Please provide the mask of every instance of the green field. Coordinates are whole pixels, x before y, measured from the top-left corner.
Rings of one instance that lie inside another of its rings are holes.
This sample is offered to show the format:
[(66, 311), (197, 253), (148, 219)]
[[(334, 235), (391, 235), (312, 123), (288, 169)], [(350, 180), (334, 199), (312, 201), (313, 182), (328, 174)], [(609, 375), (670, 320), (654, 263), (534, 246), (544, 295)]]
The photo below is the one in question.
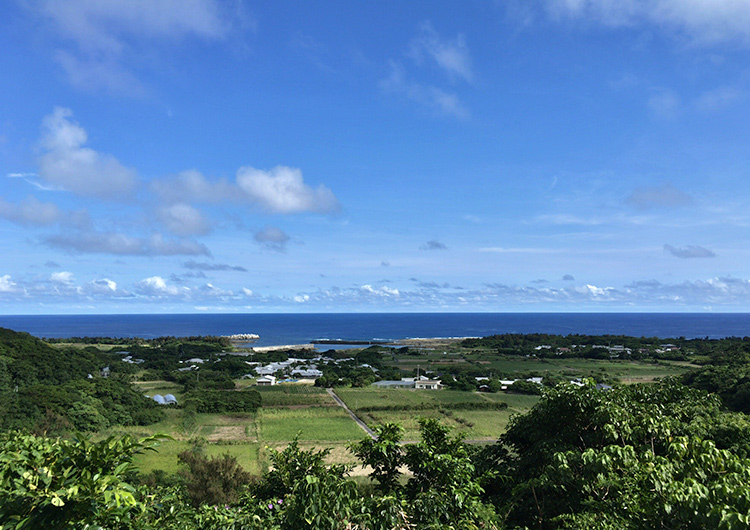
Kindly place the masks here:
[(258, 415), (259, 435), (264, 442), (282, 442), (291, 441), (299, 432), (299, 439), (305, 441), (342, 441), (359, 440), (364, 436), (364, 432), (358, 427), (347, 413), (341, 407), (312, 407), (308, 408), (265, 408), (260, 410)]
[[(163, 432), (174, 439), (161, 442), (158, 451), (140, 455), (137, 460), (143, 473), (162, 468), (171, 474), (179, 469), (177, 455), (199, 443), (209, 455), (232, 454), (248, 470), (258, 473), (269, 467), (268, 447), (282, 448), (297, 435), (304, 447), (331, 448), (330, 462), (354, 462), (346, 447), (349, 442), (361, 440), (365, 434), (323, 388), (299, 384), (282, 384), (271, 387), (255, 387), (261, 394), (262, 408), (252, 414), (187, 414), (178, 408), (167, 408), (165, 421), (146, 427), (119, 428), (116, 432), (127, 432), (139, 437)], [(371, 429), (386, 422), (398, 422), (404, 429), (404, 441), (419, 440), (418, 418), (422, 417), (435, 418), (464, 435), (467, 440), (494, 441), (504, 432), (511, 417), (529, 410), (538, 400), (538, 396), (518, 394), (469, 392), (450, 390), (439, 391), (367, 387), (363, 388), (338, 388), (334, 391)], [(682, 373), (693, 367), (688, 364), (668, 361), (652, 362), (576, 359), (540, 359), (480, 352), (475, 353), (435, 350), (416, 355), (400, 356), (397, 364), (402, 370), (449, 369), (470, 370), (477, 368), (509, 377), (553, 374), (569, 378), (605, 375), (625, 383), (640, 382)], [(163, 381), (136, 382), (139, 389), (149, 395), (171, 393), (182, 401), (182, 385)], [(238, 387), (245, 388), (253, 383), (249, 380), (238, 380)], [(495, 409), (497, 403), (507, 404), (507, 408)]]
[(329, 406), (336, 406), (335, 402), (328, 394), (324, 388), (317, 387), (309, 385), (302, 385), (298, 384), (292, 385), (285, 384), (265, 387), (255, 387), (261, 393), (262, 403), (263, 407), (308, 406), (314, 406), (318, 405)]
[[(496, 439), (505, 429), (511, 415), (529, 410), (539, 398), (535, 396), (515, 394), (495, 394), (446, 390), (437, 391), (402, 389), (384, 389), (365, 388), (361, 389), (337, 389), (336, 392), (351, 409), (372, 428), (386, 422), (397, 422), (405, 429), (404, 440), (417, 440), (419, 436), (418, 419), (422, 417), (438, 419), (445, 424), (465, 434), (467, 439), (480, 440)], [(509, 408), (502, 410), (464, 410), (453, 408), (460, 405), (476, 406), (506, 402)], [(412, 410), (389, 410), (387, 409), (413, 406)]]

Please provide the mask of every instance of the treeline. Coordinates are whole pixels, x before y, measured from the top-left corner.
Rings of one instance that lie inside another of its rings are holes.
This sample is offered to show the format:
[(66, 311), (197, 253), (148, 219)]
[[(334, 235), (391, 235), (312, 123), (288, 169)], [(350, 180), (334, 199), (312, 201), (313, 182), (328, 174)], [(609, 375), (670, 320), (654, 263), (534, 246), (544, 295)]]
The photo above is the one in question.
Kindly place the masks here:
[[(500, 354), (515, 355), (535, 355), (539, 357), (554, 356), (592, 358), (609, 358), (612, 352), (608, 348), (619, 346), (630, 350), (630, 358), (636, 359), (649, 358), (677, 360), (686, 360), (688, 356), (694, 356), (698, 362), (707, 362), (707, 358), (747, 356), (750, 352), (750, 337), (731, 337), (718, 339), (702, 338), (687, 339), (683, 337), (663, 339), (652, 337), (634, 337), (622, 335), (588, 335), (580, 334), (558, 335), (533, 333), (529, 334), (500, 334), (479, 338), (465, 339), (460, 343), (462, 347), (472, 349), (491, 349)], [(661, 347), (668, 344), (675, 348), (665, 349)], [(538, 348), (542, 346), (549, 346), (549, 348)]]
[(258, 391), (249, 389), (235, 392), (229, 392), (217, 390), (202, 390), (194, 390), (188, 394), (183, 405), (186, 409), (201, 413), (221, 413), (252, 412), (258, 409), (261, 404), (261, 396)]
[(207, 335), (209, 336), (192, 336), (184, 337), (164, 336), (150, 339), (134, 337), (91, 337), (87, 336), (81, 337), (49, 338), (44, 340), (49, 343), (65, 343), (88, 344), (117, 345), (146, 345), (154, 347), (162, 347), (169, 344), (189, 342), (194, 343), (202, 343), (217, 344), (223, 348), (227, 348), (231, 347), (231, 341), (228, 337)]
[(115, 373), (109, 378), (100, 377), (100, 370), (111, 363), (110, 356), (93, 348), (79, 349), (75, 348), (57, 349), (30, 335), (0, 328), (0, 430), (23, 429), (35, 432), (98, 431), (116, 425), (145, 425), (159, 421), (163, 415), (156, 403), (137, 392), (130, 386), (128, 379)]
[(349, 479), (350, 466), (325, 464), (329, 450), (301, 449), (296, 440), (280, 451), (271, 450), (271, 469), (257, 478), (244, 471), (232, 456), (206, 457), (198, 447), (179, 456), (183, 466), (177, 481), (155, 474), (139, 481), (131, 458), (156, 440), (110, 439), (99, 442), (43, 438), (14, 432), (0, 435), (0, 526), (6, 529), (87, 528), (211, 530), (216, 529), (371, 529), (561, 529), (640, 530), (646, 528), (697, 529), (709, 528), (744, 529), (750, 524), (750, 423), (745, 415), (723, 412), (717, 397), (670, 380), (650, 385), (621, 386), (604, 393), (591, 386), (562, 385), (547, 392), (529, 413), (514, 417), (498, 443), (483, 447), (472, 446), (434, 419), (420, 419), (421, 442), (403, 445), (401, 427), (389, 423), (376, 428), (377, 439), (367, 438), (349, 447), (360, 463), (371, 468), (369, 485)]

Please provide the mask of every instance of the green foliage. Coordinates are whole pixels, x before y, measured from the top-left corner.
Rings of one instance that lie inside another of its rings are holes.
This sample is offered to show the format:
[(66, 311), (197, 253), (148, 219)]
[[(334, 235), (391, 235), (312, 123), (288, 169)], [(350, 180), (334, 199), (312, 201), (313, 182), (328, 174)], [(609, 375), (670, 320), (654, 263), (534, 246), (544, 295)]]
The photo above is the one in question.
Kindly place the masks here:
[(258, 409), (261, 404), (261, 397), (260, 393), (254, 390), (232, 391), (210, 390), (193, 390), (185, 397), (184, 407), (190, 409), (194, 410), (199, 413), (221, 413), (244, 412), (252, 412)]
[(460, 435), (454, 437), (450, 435), (450, 430), (433, 419), (420, 419), (422, 439), (419, 443), (406, 446), (404, 460), (413, 475), (409, 480), (405, 488), (406, 498), (411, 509), (411, 520), (419, 527), (439, 527), (454, 525), (459, 528), (476, 528), (480, 526), (491, 527), (495, 518), (493, 509), (490, 505), (483, 503), (480, 497), (483, 491), (475, 474), (475, 467), (470, 456), (469, 450)]
[(514, 382), (508, 388), (509, 391), (519, 393), (535, 395), (541, 395), (543, 391), (543, 387), (539, 384), (529, 381), (519, 379)]
[(217, 457), (206, 457), (198, 451), (184, 451), (178, 455), (179, 461), (187, 466), (187, 470), (181, 472), (184, 482), (187, 495), (194, 506), (205, 504), (215, 505), (235, 503), (238, 499), (242, 489), (252, 482), (252, 475), (241, 468), (234, 457), (228, 454)]
[[(563, 384), (546, 393), (530, 413), (513, 419), (500, 445), (486, 451), (484, 457), (494, 452), (493, 468), (504, 470), (504, 474), (489, 484), (489, 492), (510, 523), (545, 528), (579, 528), (598, 513), (606, 514), (602, 528), (720, 528), (731, 519), (734, 528), (750, 514), (745, 474), (750, 463), (746, 458), (750, 428), (747, 419), (721, 412), (718, 398), (669, 380), (658, 384), (623, 386), (607, 392), (599, 391), (591, 384), (581, 388)], [(670, 521), (683, 521), (674, 525)]]
[(387, 495), (392, 493), (398, 488), (401, 475), (399, 468), (404, 462), (404, 453), (401, 444), (403, 430), (400, 425), (393, 423), (386, 423), (375, 428), (376, 439), (366, 438), (350, 447), (351, 452), (358, 457), (363, 464), (374, 468), (371, 477), (377, 481), (380, 491)]
[(156, 442), (157, 437), (137, 441), (131, 437), (109, 438), (100, 442), (90, 442), (81, 436), (71, 440), (43, 438), (11, 431), (0, 437), (0, 526), (20, 529), (61, 528), (73, 523), (109, 526), (136, 516), (144, 509), (137, 491), (127, 480), (132, 471), (132, 457)]

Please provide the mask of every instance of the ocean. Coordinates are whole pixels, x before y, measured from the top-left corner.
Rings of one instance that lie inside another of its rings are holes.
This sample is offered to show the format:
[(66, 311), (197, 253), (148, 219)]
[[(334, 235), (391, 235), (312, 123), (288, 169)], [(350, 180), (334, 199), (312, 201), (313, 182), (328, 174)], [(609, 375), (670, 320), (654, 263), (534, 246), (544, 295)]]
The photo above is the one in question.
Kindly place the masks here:
[(0, 327), (27, 332), (40, 338), (62, 338), (90, 336), (155, 338), (161, 336), (227, 335), (239, 333), (252, 333), (260, 335), (257, 346), (307, 343), (320, 339), (359, 340), (391, 340), (411, 338), (470, 337), (506, 333), (532, 333), (600, 335), (604, 334), (667, 338), (720, 338), (732, 336), (741, 337), (750, 335), (750, 314), (746, 313), (352, 313), (326, 314), (178, 314), (104, 315), (26, 315), (0, 316)]

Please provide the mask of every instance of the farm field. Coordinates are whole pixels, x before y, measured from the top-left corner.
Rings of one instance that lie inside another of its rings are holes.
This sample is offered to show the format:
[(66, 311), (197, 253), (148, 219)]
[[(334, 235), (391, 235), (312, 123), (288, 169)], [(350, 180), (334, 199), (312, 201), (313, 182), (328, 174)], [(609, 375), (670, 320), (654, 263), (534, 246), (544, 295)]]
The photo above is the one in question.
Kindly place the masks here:
[(456, 353), (436, 354), (430, 353), (422, 356), (400, 356), (391, 362), (402, 370), (411, 371), (418, 369), (437, 371), (448, 370), (471, 371), (477, 369), (487, 372), (491, 372), (502, 378), (555, 375), (575, 378), (606, 374), (610, 377), (620, 378), (623, 383), (651, 381), (657, 378), (681, 374), (696, 366), (684, 362), (664, 361), (606, 360), (571, 358), (561, 358), (557, 359), (499, 355), (492, 353), (480, 353), (463, 355)]
[[(260, 473), (270, 465), (269, 448), (282, 449), (297, 435), (302, 447), (330, 448), (329, 462), (351, 463), (356, 461), (347, 448), (348, 444), (362, 439), (366, 435), (324, 389), (309, 384), (286, 383), (269, 387), (254, 387), (261, 395), (262, 407), (254, 413), (222, 414), (190, 414), (178, 408), (169, 408), (163, 421), (147, 427), (120, 427), (116, 433), (126, 432), (141, 437), (163, 432), (172, 438), (160, 443), (156, 452), (149, 451), (137, 457), (142, 474), (160, 469), (173, 474), (179, 470), (177, 455), (199, 445), (206, 455), (217, 456), (227, 453), (237, 458), (240, 464), (253, 473)], [(398, 422), (404, 429), (404, 441), (419, 440), (418, 418), (436, 418), (471, 441), (488, 442), (497, 439), (505, 430), (512, 415), (525, 413), (539, 400), (537, 395), (471, 392), (444, 389), (439, 391), (367, 387), (334, 389), (336, 393), (371, 429), (386, 422)], [(478, 368), (511, 378), (553, 374), (567, 378), (605, 376), (629, 383), (648, 381), (685, 372), (694, 367), (686, 362), (601, 360), (571, 358), (565, 359), (541, 359), (483, 353), (458, 352), (447, 349), (445, 354), (436, 350), (417, 355), (385, 356), (388, 363), (395, 363), (405, 374), (414, 369), (438, 369), (443, 366), (467, 371)], [(172, 393), (181, 402), (183, 398), (182, 385), (166, 381), (142, 381), (134, 383), (145, 395)], [(250, 379), (235, 381), (239, 390), (254, 384)]]
[[(493, 440), (503, 433), (512, 414), (528, 411), (540, 399), (536, 396), (516, 394), (495, 394), (446, 390), (435, 391), (402, 389), (339, 389), (336, 394), (364, 421), (372, 428), (386, 422), (397, 422), (404, 427), (404, 440), (416, 440), (419, 436), (418, 419), (422, 417), (437, 419), (465, 435), (469, 440)], [(502, 403), (508, 404), (506, 409), (485, 409), (479, 408)]]

